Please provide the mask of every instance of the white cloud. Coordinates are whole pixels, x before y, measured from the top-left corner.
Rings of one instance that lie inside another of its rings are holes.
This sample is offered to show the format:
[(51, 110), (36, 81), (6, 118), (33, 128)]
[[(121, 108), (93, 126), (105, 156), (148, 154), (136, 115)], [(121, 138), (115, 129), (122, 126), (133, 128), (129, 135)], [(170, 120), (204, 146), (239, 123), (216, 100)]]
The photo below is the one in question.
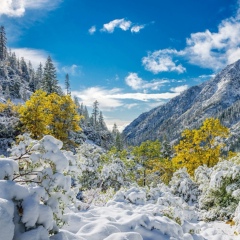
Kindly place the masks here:
[(123, 17), (122, 19), (117, 19), (113, 20), (108, 23), (104, 24), (102, 29), (101, 30), (101, 31), (105, 31), (109, 33), (113, 33), (115, 29), (115, 28), (119, 28), (123, 30), (124, 31), (126, 31), (131, 27), (132, 23), (131, 21), (127, 20), (126, 21)]
[(96, 26), (92, 26), (88, 31), (90, 35), (93, 35), (96, 31)]
[(204, 32), (192, 33), (186, 42), (185, 54), (190, 63), (205, 68), (209, 68), (214, 70), (218, 70), (226, 65), (234, 62), (240, 58), (240, 22), (238, 14), (237, 16), (224, 20), (219, 24), (217, 32), (210, 32), (208, 29)]
[(101, 109), (107, 110), (111, 110), (114, 108), (122, 106), (123, 104), (121, 101), (115, 98), (114, 99), (114, 94), (115, 94), (121, 90), (116, 88), (110, 90), (104, 89), (106, 88), (95, 87), (91, 87), (82, 91), (76, 92), (78, 91), (73, 91), (72, 94), (78, 97), (84, 104), (85, 105), (91, 107), (94, 101), (97, 100), (98, 100), (101, 106)]
[(179, 56), (183, 55), (183, 52), (178, 52), (177, 50), (173, 49), (164, 49), (162, 50), (155, 51), (153, 52), (149, 52), (147, 57), (143, 57), (142, 59), (142, 63), (146, 70), (147, 70), (155, 74), (162, 72), (171, 72), (176, 71), (174, 72), (182, 73), (186, 71), (186, 67), (185, 69), (181, 64), (176, 65), (178, 64), (172, 60), (174, 56)]
[(136, 25), (132, 27), (131, 26), (131, 31), (132, 33), (136, 33), (141, 32), (139, 31), (145, 27), (145, 25)]
[(188, 89), (188, 85), (181, 85), (183, 86), (178, 86), (170, 89), (171, 91), (179, 94), (184, 91)]
[(164, 49), (148, 53), (148, 56), (143, 58), (142, 62), (146, 70), (148, 70), (156, 74), (157, 73), (165, 71), (175, 71), (179, 73), (186, 71), (186, 69), (180, 64), (175, 63), (172, 58), (183, 58), (187, 60), (190, 64), (199, 66), (199, 67), (211, 69), (216, 71), (222, 68), (228, 64), (230, 64), (240, 59), (240, 8), (238, 8), (238, 11), (235, 16), (228, 18), (224, 20), (218, 25), (218, 29), (216, 32), (212, 32), (208, 29), (202, 32), (192, 33), (189, 38), (186, 39), (186, 44), (185, 48), (178, 52), (176, 49)]
[(6, 15), (10, 17), (23, 17), (27, 9), (39, 9), (43, 8), (47, 10), (50, 10), (56, 7), (61, 1), (61, 0), (16, 0), (1, 0), (0, 9), (0, 16), (2, 15)]
[(23, 58), (27, 61), (31, 61), (32, 64), (34, 68), (37, 68), (41, 62), (43, 66), (44, 65), (46, 61), (49, 54), (45, 51), (36, 49), (24, 48), (14, 48), (10, 50), (16, 53), (16, 55), (18, 58), (25, 57)]
[(154, 90), (159, 90), (161, 86), (165, 85), (163, 84), (170, 81), (166, 80), (162, 80), (156, 79), (158, 80), (153, 80), (150, 82), (144, 81), (142, 78), (138, 77), (137, 73), (129, 73), (129, 74), (125, 79), (126, 84), (132, 88), (134, 90), (138, 90), (142, 89), (145, 90), (149, 89)]
[(106, 111), (111, 111), (116, 108), (125, 106), (125, 107), (129, 108), (128, 102), (125, 102), (130, 100), (134, 101), (147, 102), (151, 100), (156, 101), (158, 101), (170, 99), (180, 94), (178, 93), (180, 92), (168, 92), (155, 94), (151, 93), (125, 93), (120, 89), (119, 88), (107, 89), (99, 87), (91, 87), (81, 91), (73, 91), (72, 94), (78, 97), (86, 106), (91, 107), (94, 101), (97, 100), (99, 103), (102, 109)]
[(74, 64), (70, 66), (66, 66), (62, 67), (62, 71), (67, 74), (67, 73), (73, 76), (78, 76), (82, 74), (81, 66), (79, 66), (75, 64)]

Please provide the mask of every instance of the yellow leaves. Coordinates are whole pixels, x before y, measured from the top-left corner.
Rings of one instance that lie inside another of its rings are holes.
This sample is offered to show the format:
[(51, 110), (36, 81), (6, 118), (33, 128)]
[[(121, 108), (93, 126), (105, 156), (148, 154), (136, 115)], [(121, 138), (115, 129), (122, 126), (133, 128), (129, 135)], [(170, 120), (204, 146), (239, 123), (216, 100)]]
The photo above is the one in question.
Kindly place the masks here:
[(81, 118), (77, 113), (75, 105), (70, 96), (60, 96), (54, 93), (47, 95), (47, 93), (41, 90), (37, 90), (31, 97), (19, 110), (20, 118), (26, 129), (31, 133), (32, 137), (37, 139), (41, 138), (44, 134), (50, 134), (59, 139), (63, 141), (67, 140), (69, 132), (72, 131), (78, 131), (82, 129), (79, 126), (79, 122)]
[(180, 140), (179, 144), (174, 147), (176, 154), (176, 156), (172, 159), (174, 167), (179, 168), (186, 167), (190, 175), (193, 175), (196, 168), (200, 166), (205, 164), (209, 167), (213, 166), (218, 162), (221, 155), (221, 150), (225, 145), (221, 142), (219, 140), (228, 136), (229, 134), (229, 129), (221, 125), (220, 121), (217, 119), (210, 118), (205, 120), (201, 128), (192, 130), (186, 129), (182, 134), (182, 140)]
[(0, 103), (0, 113), (3, 113), (7, 115), (8, 117), (15, 116), (18, 114), (18, 110), (19, 106), (15, 105), (9, 100), (8, 99), (6, 103)]

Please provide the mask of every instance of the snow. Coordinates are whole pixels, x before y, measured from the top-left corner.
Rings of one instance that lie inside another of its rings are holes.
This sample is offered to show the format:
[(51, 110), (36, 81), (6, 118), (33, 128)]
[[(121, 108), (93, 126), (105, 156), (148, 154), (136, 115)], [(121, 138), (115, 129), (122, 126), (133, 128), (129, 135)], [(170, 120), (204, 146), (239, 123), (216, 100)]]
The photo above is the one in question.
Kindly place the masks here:
[(13, 176), (14, 172), (18, 172), (19, 168), (18, 170), (18, 165), (15, 160), (10, 159), (0, 158), (0, 177), (1, 181), (3, 179), (7, 179), (12, 180), (13, 178)]
[[(239, 239), (234, 233), (235, 228), (223, 222), (213, 222), (207, 223), (202, 221), (198, 221), (192, 206), (188, 206), (183, 200), (177, 197), (174, 198), (169, 192), (162, 192), (162, 196), (156, 201), (148, 200), (143, 190), (133, 187), (125, 191), (119, 191), (112, 200), (102, 207), (94, 206), (85, 211), (75, 212), (70, 212), (66, 215), (68, 219), (68, 225), (62, 227), (66, 234), (72, 234), (70, 240), (75, 235), (86, 240), (114, 240), (118, 239), (141, 240), (166, 240), (170, 239), (185, 240), (204, 240), (209, 239), (222, 240)], [(179, 225), (174, 218), (179, 214), (178, 211), (182, 211), (181, 223)], [(175, 204), (177, 211), (171, 216), (169, 211)], [(161, 190), (165, 191), (166, 189), (163, 184)], [(169, 204), (163, 205), (165, 199)], [(134, 193), (134, 198), (128, 198)]]
[(7, 240), (11, 240), (13, 239), (14, 231), (13, 215), (14, 211), (14, 205), (11, 201), (4, 199), (0, 198), (0, 233), (1, 239)]
[[(79, 149), (78, 155), (74, 155), (70, 152), (60, 150), (63, 144), (49, 135), (38, 141), (33, 141), (26, 135), (18, 146), (13, 146), (11, 158), (0, 158), (0, 238), (6, 240), (153, 240), (239, 240), (240, 224), (240, 166), (240, 154), (231, 161), (222, 161), (212, 168), (201, 166), (196, 170), (195, 181), (190, 177), (185, 169), (181, 169), (175, 172), (169, 186), (161, 183), (154, 187), (140, 187), (135, 184), (123, 187), (113, 195), (114, 189), (109, 187), (104, 194), (100, 188), (91, 188), (83, 193), (86, 202), (81, 202), (76, 199), (79, 178), (85, 169), (98, 169), (100, 163), (94, 163), (100, 159), (100, 150), (91, 145), (84, 145), (83, 149)], [(99, 176), (104, 180), (109, 179), (115, 179), (121, 182), (122, 162), (117, 158), (102, 166)], [(219, 217), (232, 220), (233, 226), (219, 221)], [(232, 201), (220, 207), (218, 200), (222, 205), (227, 196)], [(215, 193), (223, 190), (224, 200), (220, 195), (216, 197)], [(24, 174), (30, 170), (34, 173), (31, 177)], [(210, 222), (204, 222), (203, 219), (217, 219)], [(76, 180), (72, 180), (73, 175)]]

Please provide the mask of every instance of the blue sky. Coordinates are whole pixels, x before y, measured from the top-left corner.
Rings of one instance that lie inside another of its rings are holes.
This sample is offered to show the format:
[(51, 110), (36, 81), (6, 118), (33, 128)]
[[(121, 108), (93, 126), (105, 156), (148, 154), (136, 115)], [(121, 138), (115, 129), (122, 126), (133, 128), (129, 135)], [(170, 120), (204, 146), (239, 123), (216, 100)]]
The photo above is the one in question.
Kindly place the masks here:
[(142, 113), (164, 103), (184, 90), (209, 79), (224, 67), (240, 58), (240, 19), (239, 2), (235, 0), (142, 0), (134, 1), (124, 0), (118, 1), (106, 0), (0, 0), (0, 24), (5, 26), (8, 40), (8, 46), (19, 55), (32, 62), (35, 67), (41, 62), (44, 64), (48, 55), (52, 57), (57, 67), (59, 83), (63, 85), (65, 73), (68, 73), (70, 77), (72, 93), (80, 98), (78, 99), (89, 107), (89, 112), (94, 101), (98, 100), (108, 126), (111, 128), (114, 122), (118, 124), (120, 130)]

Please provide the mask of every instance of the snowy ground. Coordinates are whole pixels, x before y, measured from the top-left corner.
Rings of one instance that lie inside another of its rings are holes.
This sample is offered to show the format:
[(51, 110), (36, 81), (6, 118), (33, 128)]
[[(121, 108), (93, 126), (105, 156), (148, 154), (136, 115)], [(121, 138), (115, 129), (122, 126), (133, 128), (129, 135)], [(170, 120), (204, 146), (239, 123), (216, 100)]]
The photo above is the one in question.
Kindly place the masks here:
[[(206, 239), (213, 240), (238, 240), (240, 237), (234, 234), (235, 228), (223, 222), (212, 222), (208, 223), (201, 221), (197, 221), (193, 210), (184, 208), (175, 208), (175, 210), (179, 210), (179, 219), (181, 219), (181, 225), (178, 224), (173, 220), (163, 215), (163, 213), (170, 207), (160, 205), (161, 200), (154, 203), (143, 203), (138, 204), (125, 201), (121, 201), (119, 197), (113, 201), (109, 201), (107, 205), (103, 207), (92, 207), (86, 211), (76, 212), (71, 212), (67, 213), (68, 223), (61, 231), (64, 232), (69, 240), (142, 240), (166, 240), (170, 239), (189, 240), (202, 240)], [(180, 200), (176, 198), (176, 203)]]

